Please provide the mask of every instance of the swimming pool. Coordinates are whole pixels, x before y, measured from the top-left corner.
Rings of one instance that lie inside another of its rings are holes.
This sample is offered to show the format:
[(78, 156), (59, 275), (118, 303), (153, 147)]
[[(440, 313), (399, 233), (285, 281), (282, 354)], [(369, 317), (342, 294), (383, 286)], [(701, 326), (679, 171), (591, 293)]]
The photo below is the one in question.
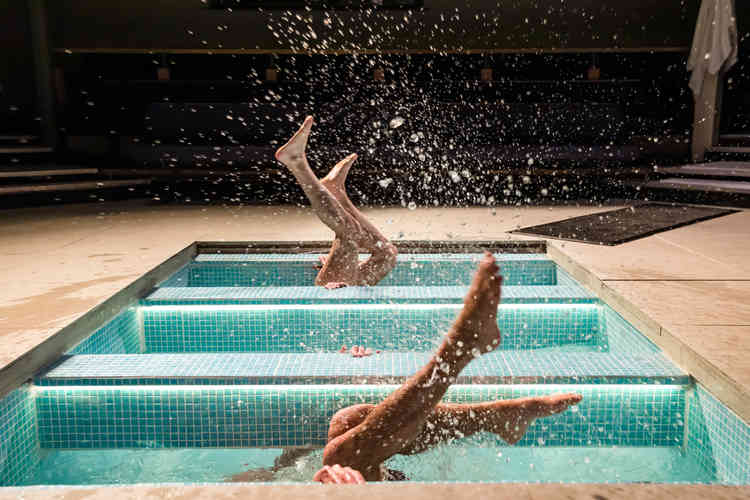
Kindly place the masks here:
[[(203, 254), (197, 256), (135, 302), (110, 313), (110, 318), (57, 362), (0, 401), (0, 484), (123, 484), (153, 482), (220, 482), (225, 480), (307, 482), (319, 465), (329, 419), (336, 410), (355, 403), (380, 401), (427, 360), (459, 309), (478, 254), (402, 254), (392, 279), (372, 288), (354, 287), (330, 291), (314, 287), (300, 277), (314, 276), (315, 254)], [(418, 456), (394, 456), (388, 464), (418, 481), (643, 482), (750, 483), (746, 451), (750, 446), (750, 431), (747, 425), (670, 361), (627, 321), (570, 277), (544, 254), (499, 254), (506, 287), (497, 321), (503, 334), (502, 348), (472, 362), (446, 396), (449, 401), (464, 402), (572, 391), (583, 393), (584, 401), (572, 411), (536, 422), (519, 444), (509, 447), (490, 434), (457, 440)], [(383, 352), (357, 360), (337, 352), (342, 345), (367, 345)]]

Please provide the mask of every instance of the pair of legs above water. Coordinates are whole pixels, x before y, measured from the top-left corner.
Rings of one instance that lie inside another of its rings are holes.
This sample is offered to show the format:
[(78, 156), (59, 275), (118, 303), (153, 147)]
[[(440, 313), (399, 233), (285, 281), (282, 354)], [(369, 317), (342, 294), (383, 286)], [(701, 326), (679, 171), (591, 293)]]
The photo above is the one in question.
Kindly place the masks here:
[(501, 341), (496, 318), (501, 292), (501, 279), (494, 257), (487, 253), (480, 265), (464, 301), (464, 307), (432, 359), (379, 405), (362, 404), (345, 408), (333, 416), (329, 428), (328, 443), (324, 451), (324, 467), (316, 477), (323, 482), (357, 482), (359, 476), (348, 471), (357, 470), (366, 481), (387, 480), (388, 474), (381, 465), (393, 455), (418, 453), (442, 442), (480, 432), (493, 432), (510, 444), (518, 442), (534, 420), (562, 412), (582, 399), (579, 394), (565, 394), (468, 404), (441, 404), (440, 400), (462, 370), (475, 357), (495, 349)]
[[(418, 453), (444, 441), (481, 432), (493, 432), (512, 445), (521, 439), (529, 426), (535, 419), (559, 413), (582, 400), (579, 394), (565, 394), (472, 404), (445, 404), (439, 403), (448, 388), (472, 359), (497, 347), (501, 341), (496, 317), (501, 295), (501, 278), (494, 257), (487, 253), (480, 265), (464, 301), (464, 307), (432, 359), (398, 389), (378, 405), (361, 404), (345, 408), (334, 415), (329, 426), (328, 443), (324, 451), (323, 466), (314, 479), (328, 483), (356, 483), (388, 479), (389, 475), (382, 464), (393, 455)], [(335, 234), (333, 245), (316, 279), (316, 284), (330, 288), (348, 285), (375, 285), (392, 270), (396, 261), (397, 250), (354, 206), (347, 196), (344, 185), (349, 170), (356, 159), (354, 154), (340, 161), (324, 179), (318, 179), (306, 160), (306, 148), (313, 122), (312, 117), (307, 117), (300, 129), (276, 154), (276, 158), (288, 168), (304, 191), (317, 215)], [(370, 253), (370, 258), (360, 265), (358, 258), (360, 249)]]
[[(276, 152), (276, 159), (286, 166), (293, 175), (307, 196), (313, 209), (322, 222), (334, 232), (335, 238), (328, 256), (324, 259), (322, 267), (314, 284), (331, 288), (350, 285), (375, 285), (387, 275), (395, 266), (397, 253), (395, 246), (353, 205), (345, 190), (345, 181), (350, 168), (357, 158), (356, 154), (349, 155), (334, 166), (325, 178), (319, 180), (308, 164), (306, 157), (306, 147), (313, 123), (313, 117), (307, 117), (301, 127), (288, 142)], [(371, 254), (368, 259), (360, 264), (358, 256), (361, 250)]]

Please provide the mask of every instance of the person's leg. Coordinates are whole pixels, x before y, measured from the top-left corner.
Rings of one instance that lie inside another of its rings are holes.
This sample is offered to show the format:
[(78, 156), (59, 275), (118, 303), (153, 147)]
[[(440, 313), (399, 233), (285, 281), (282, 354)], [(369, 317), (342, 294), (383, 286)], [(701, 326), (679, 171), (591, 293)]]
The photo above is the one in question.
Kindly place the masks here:
[[(496, 434), (509, 444), (515, 444), (521, 439), (530, 425), (537, 419), (560, 413), (581, 400), (581, 396), (576, 394), (557, 394), (548, 396), (530, 397), (470, 404), (438, 404), (429, 416), (417, 436), (400, 451), (401, 454), (413, 454), (422, 452), (441, 443), (458, 438), (467, 437), (479, 432), (490, 432)], [(328, 441), (332, 440), (362, 423), (376, 406), (369, 404), (361, 404), (345, 408), (333, 415), (329, 428)]]
[(337, 235), (332, 244), (331, 249), (315, 279), (315, 285), (322, 286), (331, 289), (346, 286), (363, 285), (363, 280), (360, 270), (359, 259), (359, 248), (355, 241), (348, 237), (340, 239)]
[(479, 267), (464, 301), (464, 307), (433, 358), (421, 369), (386, 399), (370, 411), (361, 423), (331, 440), (324, 450), (324, 466), (337, 464), (359, 470), (366, 480), (382, 480), (381, 464), (391, 456), (399, 452), (416, 438), (435, 407), (463, 368), (475, 357), (492, 350), (500, 343), (500, 336), (496, 318), (500, 296), (501, 278), (493, 256), (488, 252)]
[(360, 265), (361, 274), (366, 285), (374, 285), (381, 281), (396, 265), (397, 249), (356, 207), (349, 198), (345, 188), (345, 182), (349, 171), (357, 157), (356, 153), (347, 157), (332, 168), (330, 172), (321, 180), (321, 184), (338, 200), (343, 207), (359, 224), (361, 231), (354, 237), (361, 248), (367, 251), (371, 254), (370, 258)]
[(353, 237), (361, 232), (358, 222), (352, 216), (320, 181), (309, 166), (305, 152), (313, 121), (312, 117), (307, 117), (301, 127), (288, 142), (275, 153), (276, 159), (286, 166), (298, 182), (308, 198), (314, 211), (321, 221), (334, 231), (336, 237), (326, 261), (316, 279), (316, 285), (327, 285), (331, 283), (350, 284), (358, 284), (362, 281), (359, 275), (358, 249), (357, 244)]
[(338, 235), (359, 231), (358, 225), (354, 218), (342, 207), (340, 202), (323, 186), (308, 164), (305, 151), (313, 121), (312, 117), (307, 117), (301, 127), (285, 145), (278, 149), (275, 155), (276, 159), (286, 166), (296, 179), (308, 198), (317, 216), (325, 224)]

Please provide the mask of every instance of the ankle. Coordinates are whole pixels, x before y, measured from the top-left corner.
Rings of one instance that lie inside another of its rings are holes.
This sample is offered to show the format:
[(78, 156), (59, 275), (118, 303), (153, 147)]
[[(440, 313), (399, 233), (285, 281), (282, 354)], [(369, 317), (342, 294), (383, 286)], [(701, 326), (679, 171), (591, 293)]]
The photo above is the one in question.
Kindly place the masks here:
[(443, 343), (438, 349), (435, 355), (435, 360), (437, 361), (442, 372), (451, 377), (456, 377), (464, 367), (470, 363), (476, 356), (472, 350), (467, 348), (461, 340), (452, 339), (450, 332)]

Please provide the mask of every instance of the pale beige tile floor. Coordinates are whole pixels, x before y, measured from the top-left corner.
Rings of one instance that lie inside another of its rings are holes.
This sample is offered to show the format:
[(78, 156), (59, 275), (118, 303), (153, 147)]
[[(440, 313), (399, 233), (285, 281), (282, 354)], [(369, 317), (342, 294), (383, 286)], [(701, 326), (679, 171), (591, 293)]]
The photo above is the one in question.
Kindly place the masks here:
[[(0, 367), (5, 365), (195, 240), (232, 241), (261, 240), (328, 240), (332, 235), (306, 207), (241, 207), (152, 205), (143, 201), (2, 211), (0, 215), (0, 277), (5, 286), (0, 289)], [(742, 394), (750, 394), (750, 248), (750, 211), (743, 212), (666, 232), (614, 247), (550, 240), (550, 244), (561, 250), (674, 335), (674, 360), (681, 360), (680, 348), (703, 355), (700, 373), (711, 379), (714, 372), (723, 374), (722, 383), (730, 383)], [(521, 227), (617, 208), (613, 206), (554, 206), (550, 207), (456, 208), (364, 208), (365, 213), (391, 239), (472, 240), (536, 239), (507, 233)], [(391, 485), (371, 490), (381, 497), (409, 496), (413, 498), (465, 498), (488, 495), (518, 498), (718, 498), (750, 498), (750, 488), (693, 487), (662, 485), (488, 485), (453, 486)], [(23, 493), (26, 498), (48, 498), (53, 495), (68, 498), (266, 498), (295, 498), (303, 491), (314, 496), (349, 497), (345, 490), (319, 489), (224, 487), (142, 487), (120, 489), (30, 490)], [(0, 498), (9, 498), (16, 493), (0, 491)], [(699, 380), (710, 387), (712, 380)]]
[(612, 247), (607, 247), (571, 242), (560, 243), (565, 252), (583, 264), (603, 280), (750, 280), (750, 211), (743, 211), (738, 213), (698, 223)]
[(350, 500), (356, 497), (390, 500), (433, 500), (440, 499), (463, 500), (492, 499), (525, 500), (570, 500), (574, 499), (597, 500), (655, 500), (659, 499), (700, 500), (734, 500), (747, 499), (750, 489), (744, 487), (640, 484), (438, 484), (395, 483), (391, 484), (370, 484), (361, 486), (315, 485), (274, 486), (229, 484), (218, 486), (205, 485), (197, 486), (148, 486), (97, 488), (27, 488), (20, 497), (19, 490), (0, 490), (0, 500), (22, 499), (27, 500), (41, 500), (55, 497), (67, 500), (129, 500), (133, 499), (152, 500), (231, 500), (249, 499), (256, 500)]

